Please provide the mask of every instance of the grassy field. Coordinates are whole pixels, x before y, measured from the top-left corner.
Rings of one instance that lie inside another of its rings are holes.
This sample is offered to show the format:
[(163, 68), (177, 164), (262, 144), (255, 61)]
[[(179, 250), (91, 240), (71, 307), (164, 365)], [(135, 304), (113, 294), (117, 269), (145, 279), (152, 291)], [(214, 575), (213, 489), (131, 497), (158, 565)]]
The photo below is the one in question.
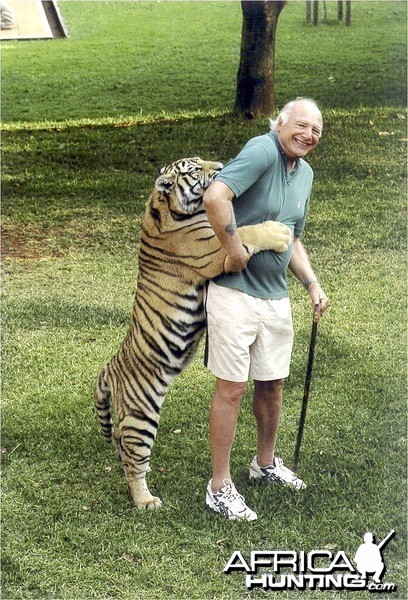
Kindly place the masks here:
[[(158, 167), (181, 156), (194, 155), (228, 161), (248, 138), (266, 130), (265, 119), (241, 123), (227, 114), (233, 102), (241, 19), (236, 2), (72, 2), (59, 3), (72, 37), (68, 40), (3, 44), (3, 220), (2, 599), (24, 598), (223, 599), (264, 597), (262, 590), (246, 591), (244, 573), (225, 575), (223, 569), (235, 549), (247, 556), (251, 550), (342, 550), (352, 558), (366, 531), (372, 531), (379, 541), (393, 528), (398, 534), (384, 551), (387, 571), (383, 581), (397, 583), (397, 592), (375, 597), (406, 598), (406, 189), (405, 2), (354, 2), (352, 28), (334, 23), (334, 3), (329, 3), (329, 25), (313, 29), (304, 23), (304, 3), (288, 3), (279, 21), (277, 97), (280, 104), (297, 94), (311, 94), (324, 103), (325, 133), (310, 162), (315, 171), (314, 195), (304, 242), (333, 305), (319, 327), (313, 382), (299, 470), (309, 485), (306, 493), (251, 485), (246, 472), (254, 453), (254, 426), (249, 396), (243, 404), (232, 463), (236, 484), (260, 517), (253, 524), (228, 522), (204, 509), (204, 494), (210, 471), (207, 418), (214, 380), (202, 365), (202, 348), (190, 369), (174, 383), (165, 402), (149, 482), (165, 504), (157, 513), (134, 510), (116, 454), (101, 438), (92, 405), (92, 385), (99, 368), (114, 354), (127, 329), (137, 268), (136, 256), (140, 218)], [(291, 375), (284, 388), (285, 404), (277, 452), (290, 464), (298, 425), (311, 323), (308, 299), (298, 284), (289, 278), (296, 333)], [(279, 591), (282, 598), (310, 598), (323, 592)], [(331, 597), (370, 598), (368, 591), (350, 593), (332, 590)]]
[[(52, 53), (49, 42), (8, 43), (3, 45), (3, 77), (7, 85), (2, 86), (3, 122), (31, 122), (70, 119), (145, 119), (161, 115), (196, 111), (203, 114), (224, 112), (233, 106), (239, 56), (242, 16), (239, 2), (103, 2), (71, 0), (59, 3), (72, 39), (52, 41)], [(336, 23), (337, 4), (328, 1), (329, 24), (314, 28), (306, 24), (304, 3), (290, 1), (279, 17), (276, 53), (276, 98), (279, 106), (298, 94), (316, 96), (325, 108), (400, 105), (406, 92), (406, 4), (403, 0), (354, 2), (352, 28)]]

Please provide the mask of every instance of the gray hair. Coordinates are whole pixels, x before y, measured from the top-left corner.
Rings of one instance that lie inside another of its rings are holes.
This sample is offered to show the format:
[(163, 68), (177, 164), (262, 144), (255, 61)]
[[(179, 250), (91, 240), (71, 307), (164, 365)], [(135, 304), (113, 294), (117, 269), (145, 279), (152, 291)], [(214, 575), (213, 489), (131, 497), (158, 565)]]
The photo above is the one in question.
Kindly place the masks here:
[(276, 130), (279, 120), (285, 123), (288, 119), (296, 104), (300, 102), (307, 102), (311, 104), (321, 113), (320, 108), (318, 104), (314, 99), (306, 97), (298, 97), (293, 100), (287, 103), (280, 112), (275, 119), (270, 119), (270, 128), (272, 131)]

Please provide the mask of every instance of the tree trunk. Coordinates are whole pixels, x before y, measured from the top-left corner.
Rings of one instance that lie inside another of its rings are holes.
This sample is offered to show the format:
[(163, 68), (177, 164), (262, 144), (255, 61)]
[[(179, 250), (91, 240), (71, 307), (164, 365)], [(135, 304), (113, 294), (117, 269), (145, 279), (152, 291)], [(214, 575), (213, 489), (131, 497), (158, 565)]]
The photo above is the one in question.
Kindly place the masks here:
[(285, 4), (286, 0), (259, 0), (255, 1), (249, 0), (243, 0), (241, 4), (243, 16), (240, 63), (237, 78), (237, 89), (234, 110), (242, 114), (247, 118), (252, 118), (259, 115), (272, 115), (275, 109), (274, 90), (274, 55), (276, 27), (279, 15)]

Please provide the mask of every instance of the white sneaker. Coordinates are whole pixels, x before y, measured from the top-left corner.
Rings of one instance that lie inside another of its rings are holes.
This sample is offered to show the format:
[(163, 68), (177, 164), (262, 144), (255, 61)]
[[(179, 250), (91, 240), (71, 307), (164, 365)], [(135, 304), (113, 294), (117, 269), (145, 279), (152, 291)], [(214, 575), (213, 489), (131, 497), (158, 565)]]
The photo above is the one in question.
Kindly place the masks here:
[(212, 492), (211, 486), (212, 480), (208, 483), (206, 495), (206, 505), (216, 512), (220, 513), (225, 517), (232, 520), (239, 519), (252, 521), (257, 519), (257, 514), (246, 505), (244, 497), (238, 493), (233, 483), (228, 479), (223, 479), (224, 486), (217, 492)]
[(250, 479), (260, 479), (267, 482), (277, 483), (281, 485), (290, 485), (297, 489), (302, 489), (306, 488), (306, 484), (299, 478), (288, 468), (283, 465), (283, 460), (275, 456), (274, 460), (274, 464), (264, 467), (260, 467), (257, 460), (257, 457), (255, 456), (249, 468), (249, 475)]

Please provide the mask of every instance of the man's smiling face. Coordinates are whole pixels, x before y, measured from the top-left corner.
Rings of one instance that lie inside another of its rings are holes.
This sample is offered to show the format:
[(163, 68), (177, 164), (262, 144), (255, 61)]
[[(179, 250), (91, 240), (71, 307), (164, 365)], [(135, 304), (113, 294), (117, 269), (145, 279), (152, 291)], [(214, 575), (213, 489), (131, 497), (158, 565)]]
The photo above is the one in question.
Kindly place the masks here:
[(279, 119), (276, 129), (280, 144), (287, 157), (292, 160), (304, 157), (313, 149), (317, 146), (322, 132), (322, 117), (318, 108), (311, 103), (306, 101), (299, 101), (293, 108), (285, 120)]

